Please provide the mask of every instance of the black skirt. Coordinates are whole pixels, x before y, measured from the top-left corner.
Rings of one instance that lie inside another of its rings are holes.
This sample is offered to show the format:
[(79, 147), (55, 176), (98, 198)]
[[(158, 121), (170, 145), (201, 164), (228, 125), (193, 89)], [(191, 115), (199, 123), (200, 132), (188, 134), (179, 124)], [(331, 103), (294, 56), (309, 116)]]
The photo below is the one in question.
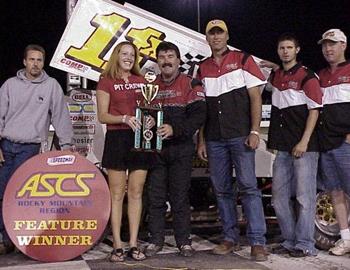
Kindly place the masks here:
[(127, 170), (131, 171), (136, 170), (148, 170), (153, 166), (156, 161), (156, 153), (134, 151), (132, 150), (134, 146), (134, 132), (130, 129), (126, 130), (107, 130), (102, 161), (102, 166), (107, 169), (123, 170)]

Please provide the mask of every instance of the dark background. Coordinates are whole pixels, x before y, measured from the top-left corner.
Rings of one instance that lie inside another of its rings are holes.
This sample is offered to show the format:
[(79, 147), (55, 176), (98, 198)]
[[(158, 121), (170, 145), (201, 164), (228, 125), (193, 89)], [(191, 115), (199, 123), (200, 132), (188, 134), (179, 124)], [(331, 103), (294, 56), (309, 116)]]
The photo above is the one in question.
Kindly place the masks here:
[[(301, 50), (299, 57), (303, 64), (316, 71), (326, 64), (322, 56), (320, 46), (316, 43), (321, 37), (322, 33), (330, 28), (341, 28), (350, 39), (350, 1), (322, 1), (306, 0), (284, 1), (254, 0), (200, 0), (200, 9), (201, 33), (203, 33), (207, 22), (211, 19), (218, 18), (225, 20), (229, 28), (230, 36), (229, 44), (264, 59), (278, 61), (276, 53), (276, 40), (282, 32), (294, 32), (300, 40)], [(64, 89), (65, 87), (65, 73), (61, 71), (48, 66), (66, 25), (66, 0), (0, 0), (0, 15), (0, 84), (10, 77), (15, 75), (16, 71), (22, 67), (23, 50), (28, 43), (40, 43), (47, 50), (46, 71), (52, 76), (58, 79)], [(192, 29), (197, 31), (197, 0), (131, 0), (127, 2)], [(349, 48), (346, 55), (349, 56)]]

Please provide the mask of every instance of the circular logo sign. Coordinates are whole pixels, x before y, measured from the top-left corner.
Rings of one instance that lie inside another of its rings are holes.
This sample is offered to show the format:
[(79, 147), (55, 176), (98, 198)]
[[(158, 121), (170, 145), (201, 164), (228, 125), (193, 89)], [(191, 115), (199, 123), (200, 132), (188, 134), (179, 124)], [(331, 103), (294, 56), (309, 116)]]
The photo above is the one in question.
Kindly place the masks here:
[(38, 155), (30, 159), (20, 166), (12, 176), (5, 191), (3, 202), (3, 216), (6, 229), (13, 243), (25, 254), (37, 260), (48, 262), (70, 260), (80, 255), (91, 248), (100, 238), (108, 222), (110, 211), (110, 194), (106, 180), (96, 166), (80, 155), (69, 151), (53, 151)]

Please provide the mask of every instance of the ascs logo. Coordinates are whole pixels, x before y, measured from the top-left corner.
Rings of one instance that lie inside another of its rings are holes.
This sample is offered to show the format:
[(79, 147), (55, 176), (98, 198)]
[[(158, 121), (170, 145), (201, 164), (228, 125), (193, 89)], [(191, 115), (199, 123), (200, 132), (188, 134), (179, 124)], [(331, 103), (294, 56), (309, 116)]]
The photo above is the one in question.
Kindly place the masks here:
[(75, 152), (67, 151), (50, 151), (33, 157), (20, 166), (11, 177), (6, 188), (3, 200), (3, 217), (6, 229), (11, 240), (23, 253), (37, 260), (49, 262), (69, 260), (75, 258), (92, 247), (101, 236), (108, 222), (111, 206), (109, 189), (107, 183), (99, 169), (92, 163)]
[[(27, 193), (27, 198), (50, 197), (56, 195), (60, 197), (85, 197), (90, 195), (91, 190), (88, 184), (87, 185), (87, 180), (94, 180), (96, 174), (92, 173), (37, 173), (30, 177), (23, 185), (17, 193), (17, 198), (23, 198)], [(65, 184), (69, 182), (70, 185)]]

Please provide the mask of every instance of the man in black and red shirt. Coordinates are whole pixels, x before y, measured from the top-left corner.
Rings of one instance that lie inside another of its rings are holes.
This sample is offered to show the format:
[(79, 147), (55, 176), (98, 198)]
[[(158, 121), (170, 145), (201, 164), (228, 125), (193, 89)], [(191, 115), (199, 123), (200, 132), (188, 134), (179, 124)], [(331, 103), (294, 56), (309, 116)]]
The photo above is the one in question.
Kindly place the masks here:
[(344, 33), (338, 29), (330, 29), (323, 34), (321, 40), (317, 43), (322, 44), (322, 50), (324, 57), (329, 64), (329, 66), (319, 72), (321, 89), (323, 92), (323, 108), (319, 123), (321, 152), (320, 162), (322, 175), (322, 179), (326, 187), (331, 193), (336, 216), (340, 229), (341, 239), (337, 241), (334, 247), (330, 249), (330, 253), (334, 255), (343, 255), (350, 252), (350, 232), (348, 222), (349, 209), (346, 202), (345, 193), (350, 197), (350, 96), (350, 62), (345, 60), (345, 52), (347, 45), (347, 39)]
[(175, 240), (182, 256), (192, 256), (194, 251), (191, 245), (190, 232), (190, 211), (189, 194), (193, 155), (194, 151), (193, 135), (200, 127), (204, 122), (206, 114), (206, 107), (204, 93), (200, 81), (191, 78), (179, 72), (180, 58), (180, 53), (178, 48), (175, 44), (168, 42), (161, 42), (157, 48), (156, 52), (158, 65), (161, 73), (153, 84), (159, 85), (159, 90), (153, 104), (162, 104), (162, 108), (164, 113), (164, 124), (158, 128), (157, 134), (161, 136), (163, 140), (163, 145), (162, 152), (157, 156), (158, 160), (156, 166), (149, 171), (149, 183), (148, 187), (149, 203), (149, 230), (151, 235), (150, 244), (145, 251), (146, 256), (152, 256), (162, 249), (164, 243), (165, 233), (165, 227), (166, 201), (169, 199), (173, 216), (173, 225)]
[(221, 20), (212, 20), (206, 26), (206, 37), (212, 52), (212, 56), (206, 59), (200, 64), (199, 77), (204, 84), (207, 106), (207, 118), (204, 127), (204, 134), (199, 138), (198, 153), (200, 159), (209, 159), (210, 175), (216, 196), (221, 220), (223, 227), (224, 241), (212, 250), (214, 254), (227, 254), (231, 252), (237, 247), (239, 240), (239, 231), (236, 212), (236, 208), (232, 177), (233, 164), (235, 167), (236, 177), (245, 214), (248, 222), (247, 231), (247, 236), (251, 249), (251, 258), (258, 261), (267, 261), (267, 254), (264, 247), (266, 240), (264, 236), (266, 229), (261, 197), (261, 193), (257, 186), (257, 182), (255, 174), (255, 151), (259, 143), (259, 132), (261, 116), (261, 98), (259, 86), (266, 84), (265, 78), (254, 60), (250, 55), (240, 51), (232, 51), (227, 47), (228, 31), (226, 24)]
[[(317, 255), (314, 237), (314, 215), (316, 207), (316, 180), (319, 151), (317, 135), (314, 131), (319, 113), (318, 109), (322, 107), (322, 95), (318, 79), (314, 73), (297, 61), (297, 55), (300, 50), (299, 42), (293, 34), (285, 33), (280, 36), (278, 40), (277, 52), (282, 63), (282, 67), (276, 69), (270, 74), (268, 88), (272, 89), (272, 106), (268, 142), (268, 147), (278, 151), (273, 166), (272, 198), (275, 211), (284, 241), (277, 248), (273, 249), (273, 253), (288, 253), (292, 256), (296, 257), (313, 256)], [(294, 211), (292, 197), (296, 198), (298, 211)]]

